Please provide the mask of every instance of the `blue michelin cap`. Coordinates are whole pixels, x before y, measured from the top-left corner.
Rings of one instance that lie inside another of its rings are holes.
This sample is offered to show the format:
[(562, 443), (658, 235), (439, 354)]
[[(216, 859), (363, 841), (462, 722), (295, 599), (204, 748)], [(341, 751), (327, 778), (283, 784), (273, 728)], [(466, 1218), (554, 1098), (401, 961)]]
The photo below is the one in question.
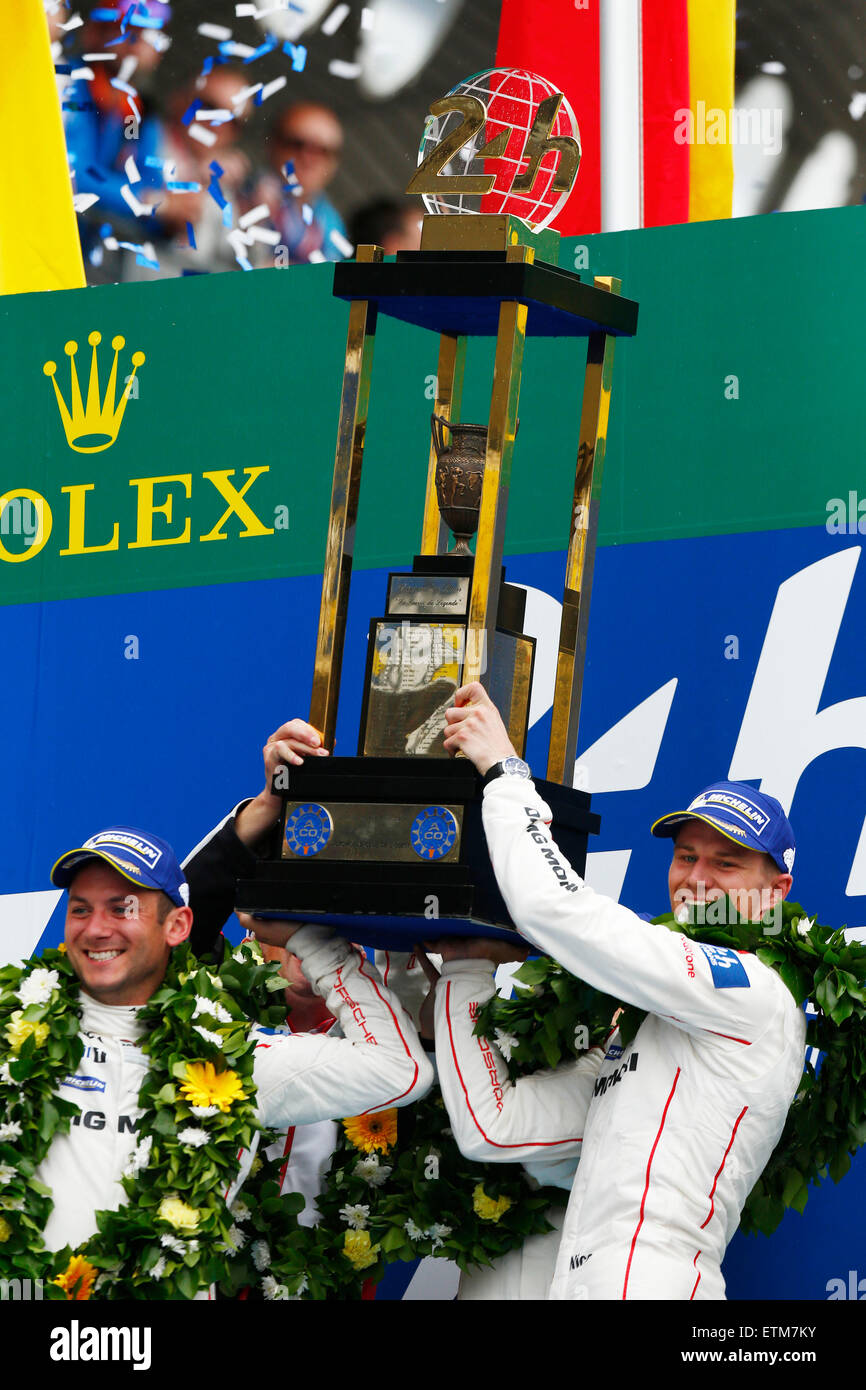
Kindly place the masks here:
[(681, 824), (692, 819), (703, 821), (734, 842), (756, 851), (769, 854), (782, 873), (791, 873), (795, 857), (795, 842), (792, 829), (779, 801), (742, 782), (721, 781), (703, 788), (685, 810), (668, 813), (653, 823), (651, 833), (658, 837), (673, 837)]
[(92, 859), (102, 859), (129, 881), (145, 889), (163, 891), (176, 906), (187, 906), (189, 901), (189, 889), (172, 848), (166, 841), (147, 832), (128, 826), (115, 826), (95, 833), (80, 847), (67, 852), (58, 859), (51, 870), (51, 881), (58, 887), (67, 888), (83, 863)]

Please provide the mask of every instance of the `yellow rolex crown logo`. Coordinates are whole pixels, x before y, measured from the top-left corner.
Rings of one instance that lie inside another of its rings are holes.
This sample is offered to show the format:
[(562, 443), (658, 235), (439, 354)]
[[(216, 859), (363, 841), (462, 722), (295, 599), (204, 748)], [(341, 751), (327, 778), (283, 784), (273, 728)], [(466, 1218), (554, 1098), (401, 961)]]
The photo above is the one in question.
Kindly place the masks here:
[(132, 354), (133, 370), (120, 395), (119, 403), (115, 404), (117, 385), (118, 357), (125, 344), (125, 338), (118, 335), (111, 340), (114, 356), (104, 399), (100, 399), (97, 349), (103, 337), (99, 331), (89, 333), (88, 341), (92, 348), (92, 354), (86, 404), (83, 403), (75, 361), (78, 345), (75, 341), (66, 342), (64, 350), (70, 360), (71, 386), (71, 398), (68, 408), (56, 380), (57, 364), (53, 361), (44, 362), (43, 373), (51, 377), (68, 444), (74, 450), (85, 453), (99, 452), (111, 446), (118, 435), (138, 367), (145, 362), (145, 354), (139, 350)]

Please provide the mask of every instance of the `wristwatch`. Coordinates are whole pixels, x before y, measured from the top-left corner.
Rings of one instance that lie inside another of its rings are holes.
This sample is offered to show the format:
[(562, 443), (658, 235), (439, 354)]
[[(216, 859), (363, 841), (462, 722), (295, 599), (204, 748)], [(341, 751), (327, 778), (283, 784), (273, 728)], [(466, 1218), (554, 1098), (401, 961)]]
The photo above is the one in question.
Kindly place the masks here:
[(531, 778), (531, 771), (529, 765), (522, 759), (513, 755), (492, 765), (482, 779), (482, 788), (486, 787), (489, 783), (500, 776), (504, 776), (525, 779)]

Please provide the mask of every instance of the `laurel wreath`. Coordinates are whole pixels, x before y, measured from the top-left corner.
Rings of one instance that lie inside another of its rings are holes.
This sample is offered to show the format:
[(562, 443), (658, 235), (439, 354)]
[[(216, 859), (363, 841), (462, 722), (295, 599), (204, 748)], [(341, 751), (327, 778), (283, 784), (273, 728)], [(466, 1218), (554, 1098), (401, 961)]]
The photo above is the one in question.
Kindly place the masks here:
[[(677, 920), (669, 913), (653, 920), (694, 940), (749, 951), (777, 972), (798, 1003), (807, 1007), (806, 1056), (803, 1075), (777, 1146), (745, 1204), (739, 1225), (744, 1232), (772, 1234), (789, 1208), (803, 1213), (811, 1190), (828, 1176), (837, 1183), (850, 1168), (851, 1159), (866, 1139), (866, 945), (845, 939), (845, 930), (819, 924), (797, 903), (782, 902), (778, 921), (769, 916), (757, 923), (740, 917), (729, 898), (718, 911), (719, 925)], [(527, 961), (514, 975), (516, 993), (510, 1001), (495, 996), (480, 1011), (474, 1032), (493, 1038), (498, 1030), (509, 1034), (511, 1079), (558, 1064), (605, 1040), (615, 1011), (622, 1008), (618, 1024), (624, 1045), (633, 1039), (646, 1014), (592, 988), (546, 957)]]

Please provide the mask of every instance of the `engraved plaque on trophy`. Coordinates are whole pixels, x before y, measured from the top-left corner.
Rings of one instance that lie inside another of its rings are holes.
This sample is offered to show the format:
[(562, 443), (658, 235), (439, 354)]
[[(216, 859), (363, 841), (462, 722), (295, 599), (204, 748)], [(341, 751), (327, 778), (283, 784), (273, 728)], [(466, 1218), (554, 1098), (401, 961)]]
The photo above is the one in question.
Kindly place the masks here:
[[(433, 104), (412, 185), (433, 211), (424, 218), (421, 249), (384, 263), (381, 248), (359, 246), (356, 261), (334, 267), (334, 294), (351, 304), (310, 716), (326, 747), (333, 748), (377, 318), (398, 318), (438, 334), (437, 392), (426, 449), (426, 492), (419, 549), (404, 572), (390, 574), (381, 613), (370, 620), (357, 756), (309, 760), (275, 787), (286, 800), (280, 857), (259, 863), (257, 877), (238, 884), (238, 906), (259, 915), (328, 923), (363, 944), (408, 948), (430, 935), (513, 935), (513, 927), (493, 876), (481, 821), (481, 780), (470, 761), (448, 757), (443, 745), (446, 711), (460, 685), (480, 679), (497, 706), (519, 753), (526, 750), (536, 640), (524, 631), (526, 590), (506, 580), (503, 562), (506, 518), (525, 340), (538, 336), (562, 338), (564, 397), (574, 371), (565, 358), (574, 338), (586, 344), (583, 395), (575, 400), (576, 468), (573, 496), (549, 502), (563, 518), (566, 570), (546, 778), (534, 777), (553, 814), (553, 833), (578, 872), (584, 865), (588, 835), (599, 828), (586, 793), (572, 789), (584, 651), (615, 338), (636, 333), (637, 304), (620, 296), (618, 281), (598, 276), (591, 284), (557, 266), (558, 234), (545, 228), (568, 193), (579, 163), (579, 141), (570, 108), (552, 88), (528, 117), (522, 73), (499, 73), (487, 89), (478, 77)], [(496, 349), (488, 420), (466, 423), (459, 418), (468, 341), (494, 337)], [(530, 122), (523, 133), (527, 171), (504, 153), (517, 118)], [(486, 198), (495, 184), (500, 196), (496, 211), (467, 216), (463, 192)], [(489, 138), (468, 163), (455, 157), (482, 129)], [(520, 212), (537, 205), (545, 214), (523, 220), (507, 202), (514, 188)], [(425, 467), (422, 439), (415, 441), (419, 469)]]

